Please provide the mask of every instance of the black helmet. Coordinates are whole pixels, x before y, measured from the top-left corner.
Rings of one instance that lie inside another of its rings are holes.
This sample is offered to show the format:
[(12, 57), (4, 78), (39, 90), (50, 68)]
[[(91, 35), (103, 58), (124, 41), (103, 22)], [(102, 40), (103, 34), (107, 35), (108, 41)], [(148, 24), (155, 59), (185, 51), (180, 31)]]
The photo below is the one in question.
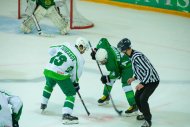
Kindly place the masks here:
[(123, 51), (126, 50), (126, 49), (131, 47), (131, 41), (128, 39), (127, 38), (123, 38), (117, 45), (117, 49), (118, 47), (119, 51)]

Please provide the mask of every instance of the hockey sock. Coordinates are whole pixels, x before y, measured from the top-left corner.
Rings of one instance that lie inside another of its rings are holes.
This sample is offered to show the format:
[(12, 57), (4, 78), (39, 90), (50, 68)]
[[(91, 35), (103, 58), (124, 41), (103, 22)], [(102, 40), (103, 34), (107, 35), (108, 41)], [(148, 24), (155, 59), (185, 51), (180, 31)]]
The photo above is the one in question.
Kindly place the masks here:
[(104, 85), (104, 88), (103, 95), (108, 96), (112, 89), (112, 86), (106, 85)]
[(134, 92), (133, 91), (129, 91), (125, 93), (127, 99), (130, 106), (135, 105), (136, 104), (134, 96)]
[(49, 99), (53, 90), (54, 89), (46, 85), (44, 88), (43, 93), (43, 95), (44, 97)]
[(123, 84), (123, 89), (125, 93), (125, 95), (127, 99), (130, 106), (134, 105), (135, 104), (136, 104), (133, 90), (131, 86), (132, 85), (127, 85)]
[(64, 104), (64, 108), (68, 108), (72, 110), (73, 110), (75, 99), (75, 97), (73, 96), (67, 96)]

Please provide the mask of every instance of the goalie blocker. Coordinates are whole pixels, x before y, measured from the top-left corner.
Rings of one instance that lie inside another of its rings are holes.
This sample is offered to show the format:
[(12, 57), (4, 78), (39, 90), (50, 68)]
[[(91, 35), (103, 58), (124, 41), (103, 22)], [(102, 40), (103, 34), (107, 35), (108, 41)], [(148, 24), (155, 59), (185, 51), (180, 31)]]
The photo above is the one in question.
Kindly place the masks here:
[[(44, 18), (45, 17), (46, 17), (52, 21), (55, 26), (59, 29), (60, 33), (60, 34), (64, 35), (68, 33), (69, 29), (69, 24), (67, 20), (63, 17), (62, 17), (58, 11), (56, 5), (55, 7), (55, 2), (52, 0), (50, 0), (52, 4), (51, 5), (47, 5), (44, 0), (38, 0), (38, 2), (37, 3), (33, 2), (30, 2), (34, 0), (29, 0), (27, 6), (26, 12), (28, 16), (27, 17), (23, 22), (21, 25), (21, 31), (23, 31), (25, 33), (29, 33), (34, 29), (35, 25), (35, 23), (32, 17), (32, 14), (34, 14), (38, 22)], [(37, 7), (34, 5), (38, 5)]]

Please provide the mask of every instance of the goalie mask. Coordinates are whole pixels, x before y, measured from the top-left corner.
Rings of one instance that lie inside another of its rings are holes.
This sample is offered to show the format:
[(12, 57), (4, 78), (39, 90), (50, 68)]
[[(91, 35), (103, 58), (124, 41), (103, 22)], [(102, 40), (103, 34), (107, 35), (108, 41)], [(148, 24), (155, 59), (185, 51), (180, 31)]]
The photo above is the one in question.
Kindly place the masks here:
[(107, 61), (108, 55), (106, 50), (102, 48), (101, 48), (97, 50), (96, 55), (95, 54), (96, 59), (100, 64), (105, 65)]
[(75, 45), (81, 54), (82, 54), (86, 51), (84, 50), (88, 50), (89, 46), (88, 44), (88, 40), (82, 37), (78, 37), (80, 38), (77, 38)]

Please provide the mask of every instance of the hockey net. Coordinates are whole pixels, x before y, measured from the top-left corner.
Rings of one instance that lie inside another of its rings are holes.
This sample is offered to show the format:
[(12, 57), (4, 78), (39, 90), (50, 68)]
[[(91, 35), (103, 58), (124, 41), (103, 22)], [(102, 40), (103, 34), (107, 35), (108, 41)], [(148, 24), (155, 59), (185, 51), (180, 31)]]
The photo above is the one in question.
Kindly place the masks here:
[[(61, 0), (64, 1), (64, 5), (63, 6), (59, 8), (61, 13), (64, 17), (66, 17), (67, 21), (68, 19), (70, 23), (70, 28), (73, 29), (85, 29), (90, 28), (94, 26), (93, 22), (92, 22), (83, 16), (78, 10), (76, 5), (79, 0)], [(27, 0), (18, 0), (18, 19), (22, 19), (21, 18), (26, 16), (25, 14), (25, 10), (27, 6)]]

